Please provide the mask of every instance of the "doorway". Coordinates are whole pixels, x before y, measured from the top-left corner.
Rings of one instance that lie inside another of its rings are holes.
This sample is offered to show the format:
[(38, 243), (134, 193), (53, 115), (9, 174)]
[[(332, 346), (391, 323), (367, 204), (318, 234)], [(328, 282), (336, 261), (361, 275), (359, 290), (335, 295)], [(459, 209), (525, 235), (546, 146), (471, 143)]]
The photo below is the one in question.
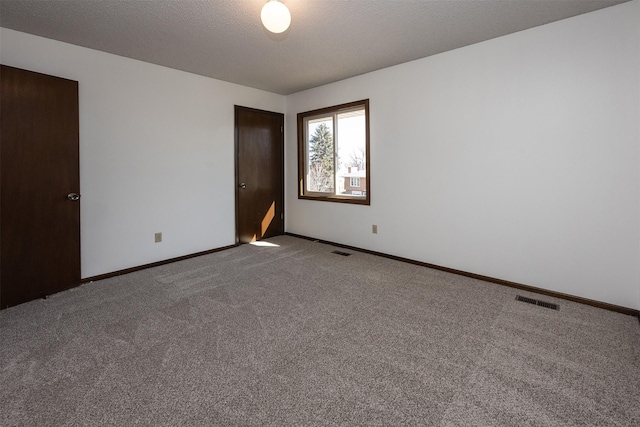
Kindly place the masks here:
[(2, 65), (0, 71), (1, 150), (0, 157), (0, 265), (0, 309), (12, 306), (80, 285), (80, 234), (78, 82)]
[(235, 145), (236, 167), (236, 243), (248, 243), (284, 233), (284, 140), (283, 136), (284, 114), (235, 106)]

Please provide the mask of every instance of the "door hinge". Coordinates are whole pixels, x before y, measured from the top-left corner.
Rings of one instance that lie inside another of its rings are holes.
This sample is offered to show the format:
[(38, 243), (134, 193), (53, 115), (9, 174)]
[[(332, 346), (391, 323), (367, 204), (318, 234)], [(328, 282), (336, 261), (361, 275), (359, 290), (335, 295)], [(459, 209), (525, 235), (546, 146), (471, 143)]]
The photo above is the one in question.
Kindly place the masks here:
[(283, 133), (283, 126), (281, 126), (281, 133)]
[(282, 212), (281, 214), (281, 220), (285, 219), (284, 218), (284, 214)]

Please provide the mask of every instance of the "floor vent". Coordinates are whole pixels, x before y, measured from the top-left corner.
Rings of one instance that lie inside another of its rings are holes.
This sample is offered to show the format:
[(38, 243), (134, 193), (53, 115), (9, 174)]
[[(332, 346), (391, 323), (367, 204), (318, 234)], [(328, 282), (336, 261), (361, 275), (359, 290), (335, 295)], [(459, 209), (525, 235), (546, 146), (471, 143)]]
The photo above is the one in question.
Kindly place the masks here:
[(352, 254), (336, 250), (331, 252), (334, 254), (337, 254), (343, 256), (349, 256)]
[(558, 304), (551, 303), (530, 298), (517, 295), (515, 300), (531, 304), (540, 306), (546, 308), (557, 310), (559, 310), (559, 308)]

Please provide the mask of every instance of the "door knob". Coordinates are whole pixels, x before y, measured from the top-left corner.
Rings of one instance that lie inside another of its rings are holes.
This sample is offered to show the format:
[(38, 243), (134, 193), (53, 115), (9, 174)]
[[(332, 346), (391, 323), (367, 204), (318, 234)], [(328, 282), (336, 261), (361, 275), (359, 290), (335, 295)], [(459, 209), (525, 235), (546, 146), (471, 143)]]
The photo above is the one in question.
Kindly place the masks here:
[(242, 183), (238, 186), (242, 189), (246, 189), (246, 184), (244, 183)]
[(78, 201), (80, 199), (80, 195), (75, 193), (69, 193), (67, 196), (68, 199), (72, 201)]

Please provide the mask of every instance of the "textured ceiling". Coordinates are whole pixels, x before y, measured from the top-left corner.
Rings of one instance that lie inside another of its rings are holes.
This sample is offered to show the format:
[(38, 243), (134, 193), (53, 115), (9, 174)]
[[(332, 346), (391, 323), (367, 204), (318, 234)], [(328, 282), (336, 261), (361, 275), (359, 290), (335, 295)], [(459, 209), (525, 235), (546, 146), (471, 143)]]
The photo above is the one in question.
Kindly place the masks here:
[(283, 35), (275, 36), (265, 30), (260, 23), (260, 12), (265, 0), (0, 0), (0, 26), (243, 85), (282, 94), (287, 94), (468, 45), (540, 25), (621, 3), (626, 0), (282, 0), (291, 10), (292, 25)]

